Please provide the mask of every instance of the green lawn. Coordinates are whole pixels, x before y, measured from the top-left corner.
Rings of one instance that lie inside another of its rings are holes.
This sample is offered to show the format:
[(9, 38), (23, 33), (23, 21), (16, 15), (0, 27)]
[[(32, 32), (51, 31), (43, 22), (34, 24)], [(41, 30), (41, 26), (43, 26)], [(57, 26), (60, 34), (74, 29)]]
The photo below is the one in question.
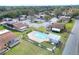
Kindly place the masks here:
[(13, 30), (10, 30), (17, 36), (21, 35), (22, 32), (17, 31)]
[(42, 26), (40, 27), (36, 30), (43, 32), (47, 32), (46, 28)]
[(4, 54), (9, 55), (50, 55), (52, 53), (47, 50), (41, 48), (37, 46), (36, 46), (33, 44), (24, 40), (21, 40), (20, 44), (19, 44), (6, 53)]
[(44, 22), (39, 21), (35, 23), (39, 24), (42, 24)]
[(0, 25), (0, 30), (2, 30), (6, 29), (4, 26)]
[[(19, 35), (22, 34), (24, 38), (22, 38), (20, 44), (19, 44), (16, 46), (12, 48), (12, 49), (5, 53), (5, 55), (48, 55), (52, 54), (50, 51), (46, 50), (35, 45), (27, 41), (29, 39), (26, 39), (27, 35), (26, 33), (27, 33), (33, 30), (33, 28), (29, 28), (27, 31), (20, 33), (19, 33), (15, 31), (13, 31), (14, 33)], [(24, 36), (24, 34), (25, 34), (25, 35)]]

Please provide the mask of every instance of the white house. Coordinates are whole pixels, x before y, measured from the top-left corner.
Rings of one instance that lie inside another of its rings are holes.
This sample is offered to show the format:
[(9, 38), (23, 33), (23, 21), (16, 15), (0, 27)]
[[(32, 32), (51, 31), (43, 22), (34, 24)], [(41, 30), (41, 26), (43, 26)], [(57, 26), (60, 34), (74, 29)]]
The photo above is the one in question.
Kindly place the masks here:
[(55, 17), (51, 19), (48, 21), (52, 24), (53, 23), (57, 23), (55, 22), (59, 21), (59, 19)]

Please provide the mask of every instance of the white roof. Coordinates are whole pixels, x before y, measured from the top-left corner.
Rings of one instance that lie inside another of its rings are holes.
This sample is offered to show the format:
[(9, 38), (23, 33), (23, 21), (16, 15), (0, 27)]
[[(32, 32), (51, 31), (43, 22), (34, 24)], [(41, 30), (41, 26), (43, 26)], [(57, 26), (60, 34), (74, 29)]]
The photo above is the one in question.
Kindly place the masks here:
[(10, 20), (12, 18), (3, 18), (3, 20)]
[(19, 28), (21, 29), (25, 29), (27, 27), (25, 26), (23, 27)]
[(6, 21), (6, 23), (12, 24), (18, 21), (16, 19), (12, 19), (12, 21)]
[(22, 17), (26, 17), (26, 15), (19, 15)]
[(51, 39), (52, 42), (57, 43), (58, 43), (61, 37), (61, 36), (55, 34), (51, 34), (51, 32), (48, 36), (50, 40)]
[(57, 28), (52, 28), (52, 31), (55, 31), (60, 32), (61, 30)]
[(66, 18), (70, 19), (72, 17), (68, 16), (60, 16), (59, 19)]
[(9, 30), (5, 30), (7, 29), (3, 30), (0, 31), (0, 35), (4, 34), (5, 33), (9, 32)]
[(53, 23), (57, 22), (59, 19), (55, 17), (49, 20), (51, 21), (49, 22)]

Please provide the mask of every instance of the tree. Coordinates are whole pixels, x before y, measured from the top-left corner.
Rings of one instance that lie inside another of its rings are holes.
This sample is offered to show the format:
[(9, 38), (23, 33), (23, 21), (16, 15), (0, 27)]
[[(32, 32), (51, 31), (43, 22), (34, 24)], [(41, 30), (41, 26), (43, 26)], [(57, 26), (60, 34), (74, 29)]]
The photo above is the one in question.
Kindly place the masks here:
[(47, 15), (44, 17), (46, 21), (50, 20), (52, 17), (48, 15)]

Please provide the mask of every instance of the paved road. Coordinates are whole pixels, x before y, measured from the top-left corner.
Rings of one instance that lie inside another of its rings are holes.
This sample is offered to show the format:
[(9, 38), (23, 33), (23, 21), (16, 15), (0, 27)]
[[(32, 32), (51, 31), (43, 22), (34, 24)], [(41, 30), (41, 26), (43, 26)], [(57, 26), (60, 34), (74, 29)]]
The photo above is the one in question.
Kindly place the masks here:
[(70, 35), (66, 44), (64, 50), (62, 54), (65, 55), (75, 55), (79, 54), (79, 20), (77, 20), (76, 19), (75, 24)]

